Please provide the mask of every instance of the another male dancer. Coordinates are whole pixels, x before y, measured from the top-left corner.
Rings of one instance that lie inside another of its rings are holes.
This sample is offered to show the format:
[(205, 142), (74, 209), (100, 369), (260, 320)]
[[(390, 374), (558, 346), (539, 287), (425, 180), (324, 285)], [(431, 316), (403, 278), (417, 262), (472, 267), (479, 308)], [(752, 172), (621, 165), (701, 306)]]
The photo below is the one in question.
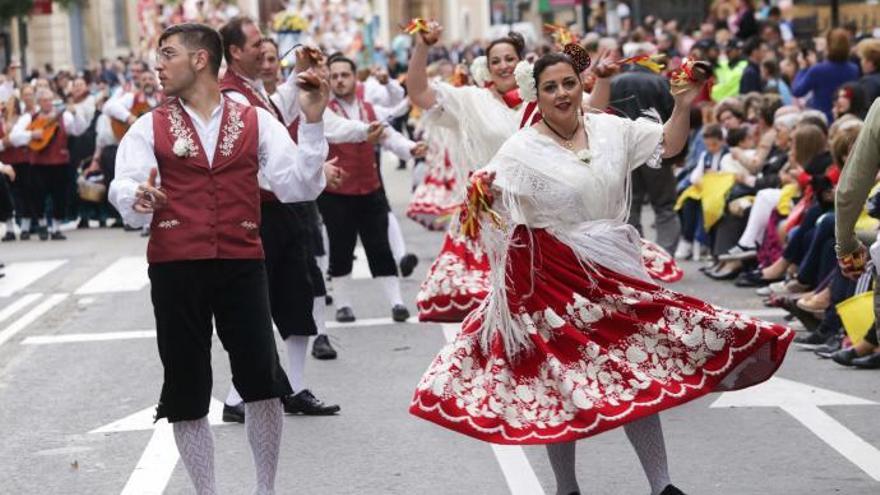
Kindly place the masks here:
[[(340, 410), (339, 405), (326, 405), (304, 386), (304, 373), (309, 337), (318, 333), (312, 312), (324, 310), (323, 305), (315, 307), (315, 290), (311, 267), (315, 262), (309, 247), (310, 237), (309, 220), (303, 210), (309, 208), (308, 204), (284, 204), (269, 190), (265, 181), (261, 181), (261, 209), (263, 222), (260, 231), (266, 255), (270, 305), (274, 322), (284, 341), (288, 360), (287, 375), (294, 393), (282, 400), (287, 414), (332, 415)], [(262, 36), (255, 22), (247, 17), (235, 17), (219, 30), (223, 39), (227, 70), (220, 83), (221, 90), (230, 98), (242, 104), (261, 108), (272, 114), (278, 122), (286, 123), (282, 112), (265, 91), (260, 77)], [(223, 419), (231, 422), (244, 422), (245, 409), (235, 386), (232, 386), (225, 401)], [(278, 93), (289, 94), (296, 92), (296, 77), (292, 78), (275, 88)], [(332, 183), (341, 179), (331, 164), (327, 169)]]
[[(351, 275), (355, 245), (359, 236), (364, 247), (372, 275), (379, 280), (391, 307), (393, 321), (403, 322), (410, 316), (401, 296), (398, 269), (388, 241), (388, 210), (381, 184), (372, 143), (364, 142), (331, 145), (331, 156), (339, 158), (339, 166), (347, 176), (342, 186), (330, 185), (319, 199), (318, 204), (327, 228), (330, 247), (330, 276), (338, 282), (336, 296), (337, 322), (354, 322), (355, 316), (351, 304)], [(340, 116), (352, 120), (366, 122), (376, 121), (376, 116), (372, 106), (356, 94), (356, 64), (351, 60), (338, 54), (330, 57), (328, 62), (333, 95), (328, 107)], [(426, 145), (409, 140), (390, 128), (386, 128), (383, 144), (398, 156), (407, 160), (414, 156), (424, 156)]]
[(330, 92), (326, 84), (299, 93), (304, 122), (299, 131), (299, 147), (292, 142), (285, 128), (267, 111), (237, 103), (221, 94), (218, 79), (223, 50), (220, 35), (208, 26), (189, 23), (168, 27), (159, 38), (157, 72), (169, 100), (136, 121), (120, 143), (110, 199), (131, 225), (140, 226), (151, 221), (151, 235), (147, 253), (159, 351), (164, 367), (164, 383), (156, 417), (172, 421), (180, 455), (199, 494), (215, 494), (213, 439), (207, 417), (212, 387), (211, 358), (212, 319), (230, 359), (233, 382), (246, 402), (246, 429), (256, 468), (258, 494), (274, 493), (282, 426), (281, 398), (293, 392), (281, 368), (275, 348), (260, 227), (260, 176), (282, 202), (313, 200), (325, 186), (323, 166), (327, 151), (321, 119)]

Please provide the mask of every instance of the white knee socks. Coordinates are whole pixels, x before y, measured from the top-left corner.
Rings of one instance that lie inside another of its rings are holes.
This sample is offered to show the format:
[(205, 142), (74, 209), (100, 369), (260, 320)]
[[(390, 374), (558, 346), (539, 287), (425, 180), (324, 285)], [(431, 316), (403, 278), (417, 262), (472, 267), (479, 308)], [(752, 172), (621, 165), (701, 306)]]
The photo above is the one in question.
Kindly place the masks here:
[(175, 422), (172, 427), (177, 447), (186, 469), (198, 495), (216, 495), (216, 488), (214, 462), (214, 439), (207, 416), (197, 420)]
[(572, 442), (548, 444), (546, 446), (549, 459), (556, 480), (557, 486), (556, 495), (567, 495), (579, 493), (579, 487), (577, 481), (575, 472), (576, 442)]
[(403, 305), (403, 302), (401, 294), (400, 283), (398, 276), (382, 276), (374, 278), (381, 283), (381, 284), (386, 297), (389, 301), (392, 307), (396, 305)]
[(234, 385), (230, 384), (230, 388), (225, 402), (226, 405), (233, 406), (240, 404), (243, 400), (239, 393), (237, 391)]
[(249, 402), (245, 404), (245, 421), (248, 439), (253, 455), (256, 473), (256, 485), (255, 495), (274, 495), (275, 480), (278, 464), (282, 430), (282, 403), (276, 398), (261, 401)]
[(650, 484), (652, 495), (659, 495), (667, 485), (671, 484), (668, 469), (665, 445), (659, 414), (655, 414), (624, 425), (624, 431), (635, 450)]
[(304, 373), (309, 337), (307, 336), (289, 336), (284, 340), (288, 361), (287, 377), (295, 394), (304, 389)]
[(398, 221), (392, 212), (388, 212), (388, 238), (393, 257), (394, 257), (395, 263), (399, 265), (402, 258), (406, 253), (406, 247), (401, 228)]
[(316, 327), (318, 335), (322, 335), (326, 333), (325, 296), (320, 296), (313, 299), (313, 317)]

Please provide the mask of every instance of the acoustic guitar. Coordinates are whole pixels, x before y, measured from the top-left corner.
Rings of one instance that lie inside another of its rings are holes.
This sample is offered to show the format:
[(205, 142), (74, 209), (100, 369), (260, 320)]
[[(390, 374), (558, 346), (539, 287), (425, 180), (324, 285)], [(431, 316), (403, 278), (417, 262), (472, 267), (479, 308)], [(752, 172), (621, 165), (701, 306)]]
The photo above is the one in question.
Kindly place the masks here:
[[(151, 110), (150, 106), (145, 99), (140, 98), (136, 98), (130, 111), (131, 114), (137, 118)], [(121, 140), (125, 133), (126, 133), (130, 126), (127, 122), (111, 118), (111, 128), (117, 140)]]
[(27, 127), (27, 131), (41, 131), (41, 136), (38, 138), (32, 138), (28, 145), (31, 150), (35, 152), (40, 152), (48, 146), (54, 137), (59, 127), (58, 116), (48, 117), (41, 115), (32, 120), (32, 121)]

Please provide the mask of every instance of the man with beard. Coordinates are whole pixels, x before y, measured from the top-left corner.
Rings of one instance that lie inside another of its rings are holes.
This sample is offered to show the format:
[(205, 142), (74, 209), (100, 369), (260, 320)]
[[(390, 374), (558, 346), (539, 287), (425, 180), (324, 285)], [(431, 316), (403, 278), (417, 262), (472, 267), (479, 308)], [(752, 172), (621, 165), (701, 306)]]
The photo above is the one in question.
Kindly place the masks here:
[(221, 94), (218, 75), (222, 57), (222, 39), (216, 31), (203, 24), (177, 24), (166, 29), (158, 40), (157, 72), (169, 99), (134, 123), (120, 143), (117, 159), (117, 176), (110, 188), (110, 199), (131, 225), (152, 224), (147, 254), (160, 357), (164, 367), (164, 382), (156, 417), (170, 420), (181, 457), (198, 494), (216, 494), (212, 432), (207, 417), (212, 389), (211, 348), (213, 325), (229, 355), (232, 379), (246, 403), (246, 429), (256, 468), (257, 495), (273, 494), (281, 441), (282, 411), (280, 400), (292, 391), (280, 366), (273, 334), (263, 247), (260, 237), (260, 181), (282, 202), (313, 200), (325, 186), (323, 166), (327, 151), (321, 119), (330, 92), (326, 84), (299, 93), (304, 122), (299, 130), (299, 145), (295, 145), (274, 116), (262, 109), (240, 104)]
[[(281, 203), (261, 180), (261, 236), (266, 255), (270, 306), (273, 320), (284, 342), (288, 360), (287, 375), (294, 392), (282, 399), (287, 414), (320, 415), (334, 415), (341, 409), (336, 405), (326, 405), (304, 386), (304, 373), (309, 337), (318, 334), (315, 314), (324, 312), (323, 295), (317, 298), (315, 285), (323, 282), (317, 269), (310, 245), (314, 219), (309, 216), (310, 201), (299, 203)], [(299, 93), (296, 74), (276, 88), (276, 94), (285, 96), (273, 100), (265, 90), (261, 77), (261, 54), (263, 38), (255, 22), (248, 17), (234, 17), (219, 30), (223, 40), (227, 70), (220, 83), (221, 90), (229, 98), (242, 104), (261, 108), (271, 113), (278, 122), (287, 125), (300, 118), (299, 108), (290, 111)], [(224, 405), (223, 420), (230, 422), (245, 422), (245, 409), (241, 398), (234, 384), (230, 388)], [(342, 180), (339, 172), (331, 163), (325, 167), (330, 184)], [(367, 125), (363, 123), (361, 131), (366, 131)], [(291, 135), (298, 135), (298, 127)]]
[[(346, 175), (346, 180), (340, 185), (331, 184), (318, 199), (318, 205), (327, 227), (330, 249), (329, 275), (337, 282), (336, 289), (337, 322), (351, 322), (356, 319), (351, 304), (351, 276), (354, 248), (359, 237), (364, 247), (372, 276), (380, 281), (383, 291), (391, 306), (392, 319), (399, 322), (406, 321), (409, 313), (401, 298), (398, 270), (388, 239), (388, 208), (378, 171), (378, 166), (372, 143), (364, 141), (357, 143), (331, 144), (330, 156), (339, 159), (338, 165)], [(332, 96), (327, 107), (345, 119), (364, 122), (374, 121), (376, 117), (373, 107), (356, 93), (356, 64), (339, 53), (330, 57), (328, 62)], [(404, 160), (425, 155), (426, 145), (411, 141), (392, 129), (387, 128), (382, 145)]]

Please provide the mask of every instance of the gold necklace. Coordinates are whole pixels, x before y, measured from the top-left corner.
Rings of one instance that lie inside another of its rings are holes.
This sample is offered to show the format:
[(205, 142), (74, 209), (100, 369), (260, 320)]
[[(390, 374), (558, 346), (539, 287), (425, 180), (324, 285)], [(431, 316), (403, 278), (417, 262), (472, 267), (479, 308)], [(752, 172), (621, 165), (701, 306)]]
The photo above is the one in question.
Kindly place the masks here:
[(568, 138), (565, 137), (550, 125), (547, 119), (542, 120), (547, 127), (562, 141), (562, 146), (571, 151), (575, 150), (573, 140), (575, 135), (580, 127), (580, 122), (578, 121), (574, 130)]

